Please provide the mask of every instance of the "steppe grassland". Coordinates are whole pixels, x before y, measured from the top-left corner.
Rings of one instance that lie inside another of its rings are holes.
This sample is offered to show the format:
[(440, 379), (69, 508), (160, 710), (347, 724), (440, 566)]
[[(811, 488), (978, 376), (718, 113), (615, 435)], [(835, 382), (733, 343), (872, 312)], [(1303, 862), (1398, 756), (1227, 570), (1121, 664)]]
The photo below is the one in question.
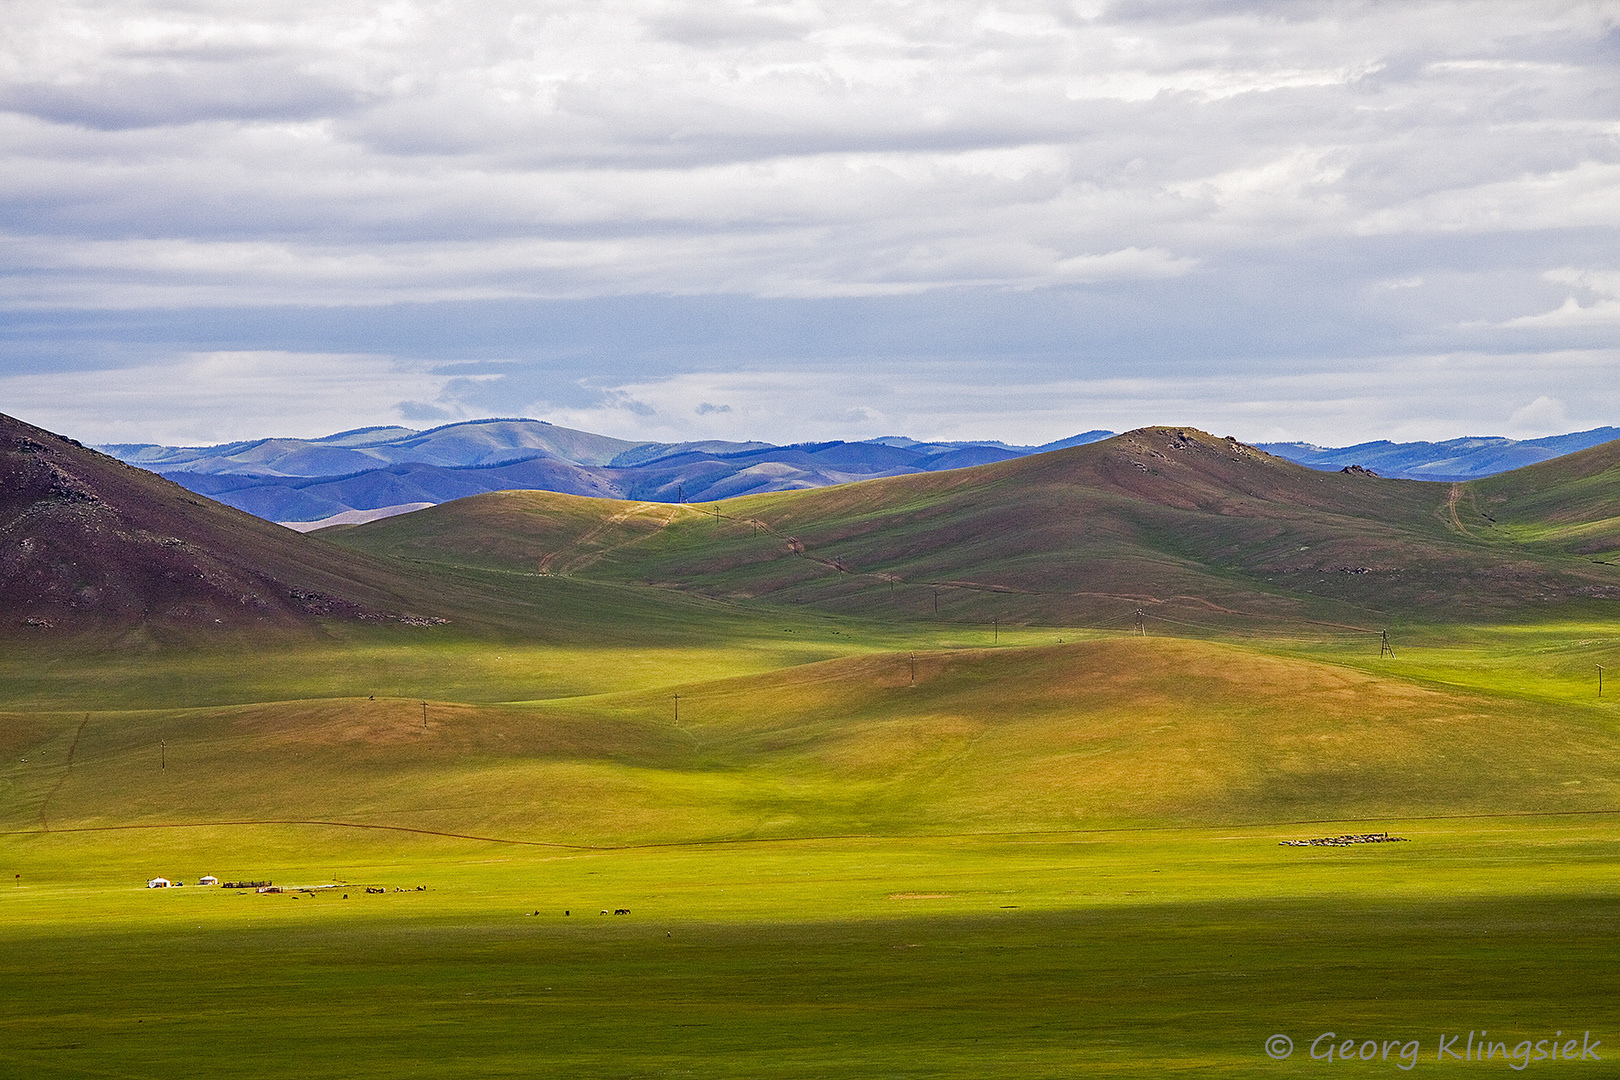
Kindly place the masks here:
[[(1376, 638), (1370, 647), (1346, 649), (1344, 640), (1319, 641), (1295, 640), (1288, 651), (1387, 673), (1416, 682), (1477, 690), (1508, 698), (1604, 709), (1620, 706), (1620, 678), (1609, 675), (1620, 663), (1620, 635), (1614, 622), (1595, 620), (1464, 626), (1420, 625), (1396, 629), (1393, 634), (1394, 658), (1379, 658)], [(1599, 698), (1598, 666), (1606, 668), (1603, 697)]]
[[(1426, 1072), (1439, 1034), (1487, 1028), (1516, 1039), (1616, 1029), (1620, 984), (1610, 959), (1620, 922), (1609, 822), (1575, 818), (1381, 823), (1411, 841), (1333, 850), (1278, 847), (1309, 829), (1153, 830), (1044, 836), (840, 840), (569, 851), (291, 827), (171, 831), (130, 838), (102, 833), (7, 839), (28, 878), (5, 899), (0, 970), (8, 987), (0, 1017), (9, 1068), (25, 1076), (161, 1075), (206, 1060), (253, 1060), (255, 1070), (318, 1076), (553, 1076), (1010, 1077), (1207, 1075), (1272, 1076), (1321, 1063), (1268, 1060), (1264, 1040), (1283, 1032), (1304, 1048), (1320, 1031), (1424, 1043)], [(269, 897), (199, 887), (155, 893), (130, 884), (157, 863), (178, 874), (247, 870), (292, 884), (346, 888)], [(1602, 1075), (1602, 1065), (1568, 1063), (1559, 1075)]]
[[(18, 665), (7, 682), (6, 824), (0, 854), (0, 983), (0, 1033), (6, 1069), (20, 1076), (160, 1075), (222, 1058), (310, 1076), (1051, 1076), (1274, 1075), (1311, 1069), (1303, 1045), (1322, 1031), (1424, 1042), (1426, 1072), (1438, 1033), (1483, 1029), (1540, 1039), (1557, 1029), (1617, 1033), (1615, 818), (1603, 814), (1404, 821), (1401, 808), (1480, 813), (1613, 809), (1615, 706), (1581, 685), (1580, 667), (1614, 653), (1603, 625), (1403, 630), (1394, 662), (1376, 657), (1376, 641), (1294, 638), (1230, 645), (947, 626), (921, 631), (786, 615), (758, 628), (755, 651), (664, 644), (554, 650), (440, 638), (443, 647), (362, 637), (268, 652), (81, 663), (48, 681)], [(1304, 786), (1230, 784), (1233, 732), (1294, 743), (1334, 766)], [(253, 817), (317, 817), (585, 846), (583, 850), (305, 825), (40, 832), (41, 806), (52, 829)], [(352, 888), (293, 897), (139, 888), (156, 872), (191, 880), (203, 873)], [(1108, 726), (1107, 750), (1032, 778), (1018, 769), (1053, 749), (1034, 734), (1095, 738)], [(1386, 829), (1411, 841), (1332, 850), (1277, 847), (1278, 839)], [(1445, 714), (1474, 734), (1451, 764), (1425, 757), (1425, 726)], [(1278, 821), (1341, 815), (1390, 760), (1374, 820)], [(1150, 790), (1132, 786), (1131, 754), (1181, 755)], [(1288, 1063), (1266, 1059), (1262, 1043), (1279, 1032), (1301, 1045)], [(1096, 801), (1074, 813), (1074, 774), (1089, 776)], [(745, 842), (815, 827), (843, 838)], [(1559, 1075), (1599, 1075), (1605, 1065), (1559, 1064)], [(1346, 1074), (1389, 1072), (1393, 1065), (1334, 1065)], [(154, 773), (154, 735), (175, 755)], [(72, 780), (58, 784), (81, 724)]]

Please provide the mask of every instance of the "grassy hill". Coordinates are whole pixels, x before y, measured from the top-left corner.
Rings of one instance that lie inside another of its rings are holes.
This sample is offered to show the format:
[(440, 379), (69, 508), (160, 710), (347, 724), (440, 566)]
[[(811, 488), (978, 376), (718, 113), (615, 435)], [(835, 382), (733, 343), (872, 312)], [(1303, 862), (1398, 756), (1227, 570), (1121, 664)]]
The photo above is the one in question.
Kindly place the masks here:
[[(1314, 472), (1237, 443), (1186, 429), (1155, 428), (1084, 446), (966, 470), (735, 499), (700, 507), (606, 502), (538, 492), (498, 492), (327, 535), (348, 548), (424, 561), (683, 588), (718, 596), (903, 620), (935, 618), (1056, 625), (1126, 626), (1138, 608), (1165, 627), (1277, 626), (1322, 619), (1371, 628), (1394, 620), (1447, 621), (1600, 614), (1620, 598), (1620, 570), (1542, 541), (1545, 535), (1492, 527), (1487, 499), (1539, 482), (1515, 472), (1474, 486), (1382, 480), (1362, 474)], [(1536, 469), (1586, 469), (1584, 485), (1518, 503), (1527, 522), (1587, 531), (1615, 488), (1614, 477), (1591, 466), (1552, 463)]]
[(0, 416), (0, 639), (9, 644), (0, 664), (26, 680), (37, 656), (57, 658), (102, 648), (253, 649), (286, 638), (333, 637), (336, 646), (354, 638), (451, 643), (471, 637), (575, 642), (639, 640), (654, 645), (671, 637), (755, 635), (755, 629), (721, 607), (663, 593), (582, 582), (530, 579), (380, 558), (308, 537), (198, 496), (167, 480), (8, 417)]
[(1184, 826), (1473, 813), (1606, 809), (1620, 803), (1620, 733), (1599, 701), (1513, 697), (1215, 643), (1126, 637), (1006, 649), (871, 653), (716, 677), (720, 658), (629, 682), (635, 688), (602, 694), (519, 673), (506, 688), (539, 700), (341, 696), (201, 707), (6, 713), (0, 830), (194, 822), (319, 820), (579, 845), (863, 834), (1022, 832), (1106, 826)]
[(1613, 442), (1468, 485), (1470, 501), (1491, 527), (1530, 547), (1569, 553), (1612, 565), (1620, 561), (1620, 442)]

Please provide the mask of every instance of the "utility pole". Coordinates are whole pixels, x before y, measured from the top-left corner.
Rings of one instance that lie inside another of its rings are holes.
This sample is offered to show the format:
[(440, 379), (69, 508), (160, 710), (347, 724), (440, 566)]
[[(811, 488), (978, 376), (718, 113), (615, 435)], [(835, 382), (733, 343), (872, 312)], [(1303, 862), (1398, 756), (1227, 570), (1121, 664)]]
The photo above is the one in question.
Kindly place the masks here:
[(424, 700), (421, 704), (423, 719), (423, 731), (427, 730), (428, 726), (427, 709), (427, 704)]
[(993, 619), (993, 644), (998, 644), (999, 640), (999, 619)]
[(915, 685), (915, 654), (913, 651), (910, 655), (910, 685)]
[(1145, 637), (1145, 612), (1139, 609), (1134, 613), (1137, 635)]
[(934, 610), (934, 614), (936, 618), (939, 613), (939, 591), (937, 587), (933, 590)]
[(1387, 630), (1381, 631), (1381, 645), (1380, 658), (1387, 656), (1392, 659), (1396, 656), (1389, 642)]
[(1598, 679), (1598, 697), (1602, 698), (1603, 665), (1597, 665)]
[(166, 771), (166, 740), (160, 740), (160, 771)]
[(674, 710), (674, 722), (678, 727), (679, 723), (679, 705), (680, 695), (676, 692), (673, 696)]

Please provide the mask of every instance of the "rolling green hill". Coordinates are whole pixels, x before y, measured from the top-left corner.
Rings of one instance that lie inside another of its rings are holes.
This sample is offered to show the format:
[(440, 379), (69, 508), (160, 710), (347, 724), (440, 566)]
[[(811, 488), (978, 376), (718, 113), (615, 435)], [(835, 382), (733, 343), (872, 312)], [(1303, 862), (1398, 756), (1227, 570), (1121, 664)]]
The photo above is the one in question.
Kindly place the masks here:
[(868, 654), (720, 678), (694, 667), (687, 678), (623, 692), (504, 703), (341, 696), (210, 707), (4, 714), (6, 764), (0, 768), (0, 831), (106, 825), (313, 820), (582, 845), (846, 835), (1018, 832), (1109, 826), (1182, 826), (1473, 813), (1607, 809), (1620, 801), (1620, 735), (1599, 703), (1517, 699), (1214, 643), (1124, 637), (1037, 647)]
[(1532, 547), (1571, 553), (1608, 563), (1620, 563), (1620, 441), (1611, 443), (1473, 483), (1467, 488), (1473, 506), (1493, 527)]
[[(1608, 446), (1473, 485), (1433, 484), (1314, 472), (1237, 443), (1186, 429), (1153, 428), (1098, 443), (966, 470), (735, 499), (699, 507), (607, 502), (536, 492), (498, 492), (327, 535), (341, 545), (381, 555), (534, 574), (672, 586), (736, 600), (816, 606), (826, 610), (903, 620), (935, 618), (1054, 625), (1127, 626), (1138, 609), (1167, 627), (1282, 626), (1320, 619), (1372, 628), (1396, 619), (1436, 622), (1603, 615), (1620, 599), (1620, 570), (1544, 541), (1548, 530), (1604, 530), (1620, 481), (1596, 464), (1617, 452)], [(1488, 502), (1502, 493), (1537, 489), (1539, 476), (1563, 476), (1573, 468), (1583, 477), (1536, 499), (1519, 498), (1514, 506), (1527, 522), (1515, 530), (1494, 527)]]

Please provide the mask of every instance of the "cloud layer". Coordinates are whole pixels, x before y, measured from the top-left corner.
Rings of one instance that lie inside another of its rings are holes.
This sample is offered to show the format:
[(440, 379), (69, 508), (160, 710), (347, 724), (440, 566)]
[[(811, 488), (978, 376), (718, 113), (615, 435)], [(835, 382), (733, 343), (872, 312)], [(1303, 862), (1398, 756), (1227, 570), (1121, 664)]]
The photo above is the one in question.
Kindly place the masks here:
[[(796, 369), (864, 371), (881, 328), (855, 342), (831, 323), (852, 311), (898, 320), (887, 338), (908, 338), (906, 297), (939, 296), (913, 344), (876, 349), (877, 360), (928, 362), (950, 352), (952, 309), (988, 312), (1049, 330), (1037, 345), (1019, 325), (971, 329), (976, 367), (951, 415), (964, 414), (1009, 357), (1039, 386), (1212, 378), (1198, 402), (1253, 400), (1245, 379), (1353, 377), (1355, 362), (1447, 355), (1563, 355), (1608, 347), (1620, 288), (1620, 10), (1613, 3), (1361, 2), (809, 2), (287, 3), (13, 0), (0, 50), (0, 300), (13, 321), (45, 318), (56, 329), (10, 334), (0, 361), (43, 378), (59, 366), (146, 364), (179, 371), (194, 353), (298, 352), (258, 331), (252, 308), (275, 309), (297, 324), (327, 326), (317, 311), (437, 305), (463, 347), (309, 340), (310, 355), (387, 355), (396, 364), (492, 357), (513, 362), (465, 398), (525, 412), (575, 408), (593, 392), (600, 407), (697, 372), (779, 378), (776, 393), (798, 393)], [(634, 321), (645, 297), (689, 298), (688, 310), (760, 328), (757, 345), (718, 357), (641, 340), (550, 349), (547, 329), (581, 302), (622, 302)], [(1556, 414), (1514, 385), (1465, 413), (1435, 382), (1373, 413), (1442, 436), (1448, 425), (1530, 423)], [(497, 345), (474, 314), (489, 303), (528, 305), (529, 342)], [(98, 327), (114, 313), (150, 312), (175, 324), (139, 348)], [(784, 299), (818, 307), (793, 343), (770, 321)], [(206, 310), (234, 312), (206, 342), (176, 343)], [(1116, 426), (1092, 412), (1068, 427)]]

